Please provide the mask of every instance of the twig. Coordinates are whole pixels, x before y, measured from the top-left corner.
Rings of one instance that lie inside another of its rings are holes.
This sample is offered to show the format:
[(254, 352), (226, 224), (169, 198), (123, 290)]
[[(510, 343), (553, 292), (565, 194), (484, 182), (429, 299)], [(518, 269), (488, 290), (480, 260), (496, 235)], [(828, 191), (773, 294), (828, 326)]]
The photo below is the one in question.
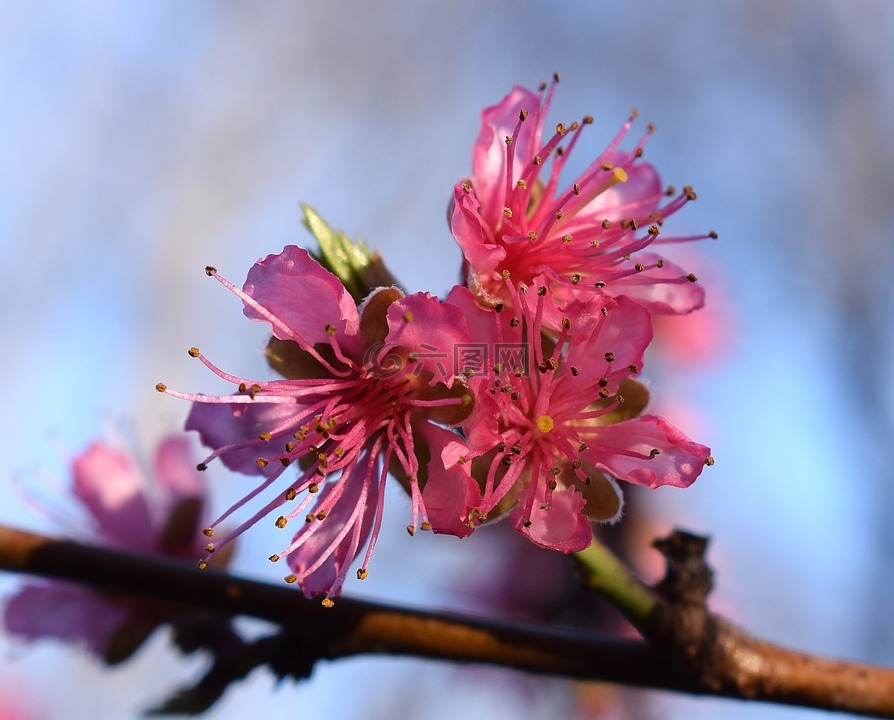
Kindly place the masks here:
[(57, 540), (0, 526), (0, 569), (82, 582), (107, 591), (133, 594), (229, 615), (246, 614), (278, 623), (302, 642), (298, 645), (317, 660), (364, 654), (406, 655), (457, 662), (487, 663), (537, 673), (645, 687), (845, 711), (861, 715), (894, 718), (894, 670), (812, 657), (757, 640), (710, 614), (691, 617), (671, 605), (664, 599), (657, 607), (651, 637), (662, 638), (659, 644), (607, 638), (580, 629), (542, 628), (451, 613), (421, 611), (341, 598), (333, 608), (324, 608), (289, 589), (241, 579), (211, 570), (200, 572), (181, 563)]

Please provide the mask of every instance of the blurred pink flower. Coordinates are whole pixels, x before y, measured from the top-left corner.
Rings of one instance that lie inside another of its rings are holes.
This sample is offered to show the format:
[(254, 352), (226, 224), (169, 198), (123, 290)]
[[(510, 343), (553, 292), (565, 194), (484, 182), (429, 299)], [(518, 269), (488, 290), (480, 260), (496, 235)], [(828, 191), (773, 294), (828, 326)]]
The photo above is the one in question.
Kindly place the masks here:
[[(202, 547), (200, 528), (205, 488), (190, 453), (190, 441), (184, 436), (170, 436), (159, 445), (154, 460), (153, 472), (147, 477), (142, 474), (131, 457), (121, 450), (97, 441), (73, 461), (72, 468), (72, 491), (91, 516), (93, 526), (88, 541), (133, 552), (195, 559)], [(33, 639), (53, 637), (82, 644), (90, 651), (110, 663), (118, 662), (130, 656), (163, 619), (157, 616), (152, 604), (140, 600), (97, 593), (84, 586), (61, 582), (27, 583), (8, 601), (4, 615), (5, 626), (11, 634)]]
[[(591, 116), (570, 125), (558, 124), (553, 134), (545, 139), (544, 125), (556, 82), (547, 89), (543, 85), (537, 94), (517, 86), (498, 104), (482, 111), (482, 127), (474, 147), (472, 179), (456, 184), (450, 221), (453, 234), (464, 252), (470, 288), (487, 303), (508, 302), (501, 276), (508, 271), (516, 282), (531, 282), (536, 275), (544, 275), (557, 300), (596, 294), (632, 297), (655, 313), (684, 314), (702, 306), (705, 297), (696, 277), (651, 251), (651, 247), (668, 242), (682, 242), (716, 235), (658, 238), (665, 220), (696, 195), (688, 186), (679, 193), (663, 187), (656, 169), (640, 159), (653, 127), (631, 151), (618, 149), (636, 116), (634, 112), (605, 150), (601, 152), (570, 186), (560, 191), (559, 176), (586, 125), (592, 124)], [(550, 155), (553, 161), (548, 174), (543, 172)]]
[[(395, 288), (379, 288), (358, 309), (339, 279), (312, 259), (304, 249), (289, 245), (280, 253), (258, 261), (251, 269), (241, 291), (211, 269), (207, 271), (242, 299), (247, 318), (269, 323), (274, 334), (266, 352), (269, 363), (285, 380), (253, 381), (223, 373), (195, 348), (189, 352), (238, 391), (221, 397), (160, 390), (195, 402), (185, 427), (199, 431), (203, 443), (214, 450), (204, 463), (218, 457), (231, 469), (265, 478), (205, 532), (211, 535), (216, 524), (282, 478), (282, 486), (260, 510), (218, 543), (218, 547), (288, 503), (298, 502), (274, 520), (280, 529), (296, 519), (301, 523), (291, 543), (270, 560), (287, 557), (292, 572), (285, 581), (297, 582), (307, 597), (325, 594), (324, 605), (339, 593), (351, 562), (366, 548), (357, 576), (365, 577), (382, 519), (385, 480), (389, 471), (399, 477), (412, 497), (411, 534), (419, 528), (463, 537), (471, 532), (466, 518), (475, 490), (467, 469), (446, 471), (442, 457), (452, 458), (463, 447), (460, 436), (434, 423), (456, 424), (468, 414), (471, 397), (467, 388), (453, 377), (453, 346), (468, 341), (468, 332), (460, 310), (422, 292), (407, 296)], [(287, 466), (298, 464), (297, 478), (283, 479)]]
[(690, 440), (661, 417), (642, 414), (648, 401), (648, 391), (632, 378), (640, 372), (644, 352), (652, 336), (648, 310), (628, 298), (591, 298), (589, 302), (570, 301), (556, 324), (563, 329), (557, 340), (544, 335), (545, 318), (558, 316), (558, 309), (545, 277), (540, 276), (531, 287), (504, 280), (512, 310), (498, 306), (496, 312), (482, 309), (468, 288), (454, 288), (447, 301), (464, 310), (473, 338), (495, 348), (488, 371), (473, 381), (477, 397), (472, 413), (463, 425), (471, 452), (455, 462), (469, 464), (482, 492), (472, 518), (481, 521), (509, 512), (514, 527), (538, 545), (568, 553), (585, 549), (592, 541), (591, 519), (611, 523), (621, 515), (622, 497), (614, 478), (653, 488), (663, 485), (689, 486), (712, 460), (708, 448)]

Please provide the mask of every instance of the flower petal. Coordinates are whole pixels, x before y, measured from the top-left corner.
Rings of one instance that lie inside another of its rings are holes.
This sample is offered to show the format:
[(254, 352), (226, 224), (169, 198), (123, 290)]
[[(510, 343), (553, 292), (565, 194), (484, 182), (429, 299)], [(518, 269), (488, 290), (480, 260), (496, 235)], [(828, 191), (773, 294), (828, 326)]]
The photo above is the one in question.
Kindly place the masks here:
[(299, 419), (303, 410), (302, 406), (294, 403), (216, 403), (194, 402), (185, 424), (185, 430), (198, 430), (202, 443), (215, 451), (233, 446), (221, 454), (222, 461), (230, 469), (247, 474), (265, 474), (256, 461), (262, 455), (260, 433), (267, 432), (285, 423), (291, 418)]
[(86, 506), (97, 522), (100, 535), (111, 545), (127, 547), (132, 550), (148, 552), (153, 546), (155, 540), (150, 530), (153, 526), (140, 475), (131, 460), (125, 453), (96, 442), (73, 461), (73, 492)]
[[(281, 253), (269, 255), (255, 264), (250, 270), (243, 288), (244, 292), (274, 316), (293, 333), (310, 345), (329, 342), (327, 326), (333, 326), (340, 341), (356, 336), (359, 330), (359, 317), (354, 301), (339, 279), (311, 257), (305, 249), (294, 246), (286, 246)], [(246, 303), (243, 313), (252, 320), (271, 322), (268, 318)], [(276, 323), (271, 323), (273, 334), (280, 339), (296, 339)]]
[(657, 254), (641, 252), (636, 254), (636, 260), (647, 267), (645, 271), (613, 280), (605, 286), (604, 291), (613, 296), (628, 296), (648, 308), (650, 312), (659, 314), (680, 315), (687, 314), (702, 307), (705, 301), (705, 293), (702, 285), (687, 279), (687, 272), (680, 267), (668, 261), (663, 260), (663, 267), (654, 267), (660, 258)]
[(614, 425), (599, 427), (593, 436), (585, 435), (588, 449), (581, 454), (586, 460), (598, 468), (620, 479), (653, 488), (663, 485), (687, 487), (693, 483), (702, 471), (710, 454), (710, 449), (691, 440), (663, 418), (649, 414)]
[(480, 498), (477, 485), (470, 475), (471, 462), (461, 461), (461, 457), (468, 460), (470, 453), (469, 449), (457, 434), (429, 423), (420, 423), (416, 430), (426, 440), (431, 458), (427, 465), (427, 479), (421, 494), (428, 518), (434, 532), (462, 537), (470, 535), (473, 529), (468, 522), (469, 512)]
[(524, 502), (520, 503), (511, 513), (510, 517), (515, 528), (537, 545), (565, 553), (577, 552), (586, 549), (592, 541), (592, 528), (588, 519), (582, 512), (586, 499), (573, 487), (552, 492), (550, 503), (544, 509), (546, 485), (540, 481), (536, 485), (536, 496), (529, 519), (524, 517)]
[(308, 599), (323, 594), (331, 597), (338, 594), (352, 562), (366, 545), (374, 521), (380, 489), (377, 477), (379, 463), (364, 452), (347, 477), (325, 485), (314, 506), (315, 510), (325, 505), (333, 493), (341, 493), (323, 521), (304, 524), (295, 536), (296, 541), (308, 534), (307, 540), (288, 556), (289, 567), (300, 577), (316, 564), (324, 554), (328, 554), (317, 568), (298, 581), (304, 594)]
[(125, 606), (108, 600), (84, 587), (62, 582), (54, 582), (41, 585), (27, 584), (7, 602), (4, 617), (5, 626), (9, 633), (31, 639), (46, 637), (82, 643), (94, 654), (102, 655), (111, 636), (127, 622), (130, 614)]
[(440, 301), (426, 292), (406, 296), (392, 303), (387, 310), (388, 333), (385, 343), (405, 348), (409, 354), (408, 370), (414, 375), (428, 373), (432, 374), (431, 384), (442, 382), (449, 387), (460, 370), (456, 366), (460, 350), (470, 344), (471, 340), (462, 312), (454, 306)]
[(462, 183), (454, 186), (454, 206), (450, 220), (452, 234), (460, 246), (467, 261), (477, 274), (485, 274), (494, 271), (506, 255), (506, 250), (495, 242), (491, 225), (484, 221), (480, 213), (480, 203), (475, 194), (475, 190), (467, 191)]
[(502, 211), (505, 183), (505, 169), (507, 154), (506, 136), (513, 136), (522, 109), (532, 114), (522, 125), (519, 135), (512, 145), (517, 159), (514, 163), (513, 183), (517, 180), (524, 166), (524, 159), (534, 152), (533, 143), (536, 139), (540, 103), (537, 95), (522, 87), (516, 86), (497, 104), (486, 108), (481, 112), (482, 126), (474, 146), (472, 162), (476, 193), (483, 206), (482, 215), (493, 225)]

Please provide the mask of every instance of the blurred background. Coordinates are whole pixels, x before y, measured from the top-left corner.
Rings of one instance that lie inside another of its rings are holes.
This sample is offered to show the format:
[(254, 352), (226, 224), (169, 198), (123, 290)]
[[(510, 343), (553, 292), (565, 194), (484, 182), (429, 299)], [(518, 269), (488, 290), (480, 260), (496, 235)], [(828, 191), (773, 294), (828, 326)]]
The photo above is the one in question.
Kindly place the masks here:
[[(894, 479), (888, 454), (894, 432), (891, 329), (894, 208), (894, 5), (884, 0), (734, 0), (724, 3), (498, 0), (351, 2), (5, 2), (0, 5), (0, 284), (5, 298), (0, 324), (0, 372), (7, 380), (0, 426), (0, 522), (52, 533), (64, 532), (22, 501), (22, 488), (66, 487), (68, 459), (95, 437), (121, 428), (147, 457), (156, 439), (183, 424), (188, 404), (155, 393), (156, 381), (186, 391), (214, 391), (220, 385), (184, 351), (196, 344), (222, 368), (249, 376), (263, 372), (264, 330), (242, 318), (239, 301), (202, 273), (208, 263), (239, 285), (252, 262), (291, 243), (307, 244), (297, 203), (308, 202), (333, 224), (377, 247), (407, 288), (443, 293), (456, 281), (460, 257), (444, 218), (453, 183), (469, 171), (481, 107), (495, 103), (516, 83), (534, 86), (557, 70), (563, 76), (552, 108), (556, 122), (593, 114), (597, 123), (576, 152), (580, 163), (600, 151), (634, 107), (659, 130), (646, 151), (668, 184), (693, 184), (700, 198), (673, 217), (667, 228), (685, 236), (715, 229), (721, 238), (667, 252), (700, 275), (710, 305), (701, 315), (662, 323), (650, 366), (657, 409), (712, 451), (718, 462), (688, 491), (663, 490), (636, 496), (636, 555), (650, 580), (657, 571), (649, 539), (676, 525), (713, 536), (710, 558), (718, 572), (714, 607), (755, 633), (803, 650), (894, 665), (894, 626), (889, 618), (894, 578)], [(262, 670), (228, 693), (208, 718), (272, 717), (451, 718), (472, 708), (490, 718), (816, 718), (820, 713), (653, 693), (625, 695), (493, 670), (373, 657), (319, 665), (311, 681), (278, 685)], [(202, 672), (203, 658), (176, 656), (162, 630), (125, 666), (108, 672), (85, 653), (50, 641), (28, 645), (0, 635), (0, 691), (28, 705), (34, 718), (132, 718)], [(498, 542), (481, 531), (466, 541), (405, 535), (407, 501), (394, 492), (368, 581), (347, 583), (350, 594), (434, 607), (477, 608), (507, 570)], [(279, 578), (263, 559), (282, 543), (272, 526), (244, 535), (234, 567), (245, 576)], [(211, 470), (216, 504), (225, 508), (251, 481)], [(62, 514), (74, 503), (62, 490), (41, 491)], [(1, 575), (0, 595), (11, 595), (21, 579)]]

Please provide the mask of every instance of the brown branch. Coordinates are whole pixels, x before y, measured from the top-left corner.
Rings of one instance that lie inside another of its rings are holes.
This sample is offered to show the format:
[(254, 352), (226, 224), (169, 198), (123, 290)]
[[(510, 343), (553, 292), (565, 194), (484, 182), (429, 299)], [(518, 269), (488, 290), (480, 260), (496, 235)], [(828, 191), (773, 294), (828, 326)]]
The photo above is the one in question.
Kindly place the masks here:
[[(787, 650), (751, 637), (710, 613), (694, 611), (698, 601), (662, 602), (647, 635), (654, 643), (606, 638), (578, 629), (544, 628), (442, 612), (426, 612), (342, 598), (329, 610), (289, 589), (237, 578), (211, 570), (202, 572), (181, 563), (57, 540), (0, 526), (0, 569), (82, 582), (106, 591), (126, 593), (229, 615), (246, 614), (277, 623), (302, 642), (295, 644), (319, 659), (333, 659), (360, 654), (396, 654), (451, 661), (492, 664), (537, 673), (707, 695), (731, 697), (849, 712), (862, 715), (894, 718), (894, 670), (823, 659)], [(673, 587), (662, 590), (663, 599), (673, 596)]]

